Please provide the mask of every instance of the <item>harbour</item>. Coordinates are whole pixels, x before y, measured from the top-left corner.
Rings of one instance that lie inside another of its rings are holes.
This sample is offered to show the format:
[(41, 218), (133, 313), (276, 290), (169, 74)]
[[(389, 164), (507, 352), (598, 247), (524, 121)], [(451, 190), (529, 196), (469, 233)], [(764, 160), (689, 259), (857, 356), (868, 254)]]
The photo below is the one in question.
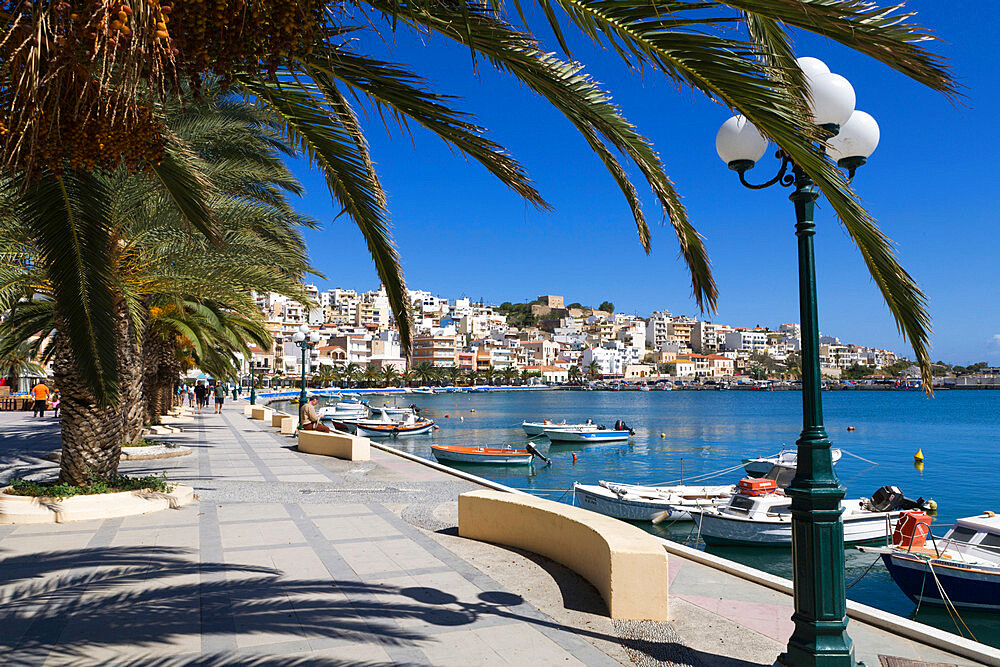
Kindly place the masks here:
[[(441, 426), (426, 436), (385, 440), (388, 445), (432, 460), (431, 445), (490, 447), (534, 442), (553, 463), (524, 466), (450, 464), (458, 469), (557, 501), (573, 503), (572, 483), (596, 484), (600, 480), (650, 485), (681, 481), (740, 464), (743, 458), (775, 454), (784, 446), (792, 448), (800, 430), (800, 395), (796, 392), (560, 392), (443, 394), (414, 397), (423, 414)], [(824, 398), (825, 418), (833, 444), (846, 452), (836, 470), (849, 498), (868, 496), (887, 483), (900, 487), (907, 496), (933, 498), (939, 507), (932, 526), (937, 535), (956, 519), (999, 508), (1000, 480), (988, 470), (990, 455), (999, 443), (994, 431), (1000, 416), (1000, 400), (991, 392), (939, 392), (932, 400), (917, 392), (847, 392), (829, 392)], [(922, 606), (918, 612), (875, 556), (850, 547), (845, 550), (850, 599), (957, 634), (956, 623), (944, 609)], [(704, 546), (692, 521), (636, 524), (645, 530), (782, 577), (791, 578), (791, 553), (788, 549)], [(589, 419), (609, 427), (621, 419), (633, 427), (636, 433), (625, 442), (548, 445), (544, 437), (526, 438), (521, 421), (546, 419), (581, 423)], [(978, 641), (998, 646), (1000, 620), (986, 612), (962, 612), (961, 617)], [(744, 471), (739, 470), (699, 484), (734, 484)], [(925, 455), (924, 465), (916, 467), (913, 456), (920, 449)], [(378, 397), (369, 398), (373, 406), (383, 401)]]

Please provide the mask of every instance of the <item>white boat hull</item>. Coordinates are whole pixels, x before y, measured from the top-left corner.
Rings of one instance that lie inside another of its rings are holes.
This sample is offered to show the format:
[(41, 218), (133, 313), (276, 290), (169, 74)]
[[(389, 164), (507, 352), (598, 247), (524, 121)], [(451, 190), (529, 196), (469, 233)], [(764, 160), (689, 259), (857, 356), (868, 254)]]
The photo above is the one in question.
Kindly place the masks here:
[(627, 431), (601, 430), (597, 429), (589, 431), (567, 431), (545, 428), (544, 433), (552, 442), (567, 443), (589, 443), (606, 442), (627, 441), (631, 434)]
[[(693, 513), (700, 535), (706, 544), (725, 545), (791, 546), (792, 540), (791, 517), (790, 513), (767, 519), (750, 519), (725, 514), (715, 510)], [(844, 544), (864, 544), (886, 539), (887, 534), (891, 535), (891, 527), (901, 512), (881, 513), (864, 513), (852, 516), (846, 512), (843, 518), (844, 534)]]
[[(778, 464), (793, 467), (797, 464), (797, 454), (796, 450), (785, 450), (777, 456), (743, 460), (745, 472), (752, 477), (761, 477), (767, 474), (774, 465)], [(842, 458), (842, 452), (838, 447), (831, 449), (831, 455), (834, 465)]]
[(666, 487), (661, 491), (652, 491), (653, 486), (648, 493), (641, 491), (642, 487), (630, 487), (635, 490), (620, 494), (604, 486), (575, 484), (574, 491), (577, 506), (609, 516), (627, 521), (651, 521), (667, 512), (669, 521), (692, 521), (691, 510), (717, 506), (726, 502), (733, 491), (735, 487)]
[(526, 434), (530, 436), (543, 435), (546, 429), (556, 430), (575, 429), (591, 429), (596, 430), (597, 425), (581, 424), (556, 424), (540, 422), (522, 422), (522, 427)]

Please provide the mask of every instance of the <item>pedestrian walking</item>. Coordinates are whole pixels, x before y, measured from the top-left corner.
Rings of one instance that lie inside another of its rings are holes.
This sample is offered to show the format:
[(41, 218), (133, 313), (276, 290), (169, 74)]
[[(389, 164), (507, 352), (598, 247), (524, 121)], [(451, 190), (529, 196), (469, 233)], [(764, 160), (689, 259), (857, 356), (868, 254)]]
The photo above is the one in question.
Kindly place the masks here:
[(206, 385), (202, 382), (198, 381), (194, 388), (194, 392), (196, 399), (198, 411), (200, 413), (203, 407), (207, 405), (207, 400), (208, 390)]
[(214, 388), (215, 408), (215, 413), (221, 415), (226, 393), (226, 387), (221, 381), (217, 381)]
[(195, 407), (195, 393), (193, 385), (188, 385), (186, 390), (188, 399), (188, 406), (192, 408)]
[(49, 389), (43, 379), (32, 388), (31, 392), (34, 399), (33, 408), (33, 417), (43, 417), (47, 406), (47, 401), (49, 397)]
[(53, 411), (53, 418), (59, 418), (59, 413), (61, 401), (60, 391), (54, 390), (52, 395), (51, 408)]

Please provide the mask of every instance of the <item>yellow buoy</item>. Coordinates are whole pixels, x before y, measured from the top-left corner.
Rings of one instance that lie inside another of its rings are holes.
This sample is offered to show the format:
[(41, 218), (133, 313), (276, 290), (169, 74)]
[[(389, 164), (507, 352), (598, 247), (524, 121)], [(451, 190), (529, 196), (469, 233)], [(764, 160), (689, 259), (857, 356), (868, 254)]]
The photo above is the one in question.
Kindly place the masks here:
[(662, 433), (661, 431), (660, 436), (661, 438), (665, 438), (665, 433)]
[(922, 452), (922, 449), (918, 449), (917, 453), (914, 455), (914, 459), (918, 461), (922, 461), (924, 460), (924, 456)]

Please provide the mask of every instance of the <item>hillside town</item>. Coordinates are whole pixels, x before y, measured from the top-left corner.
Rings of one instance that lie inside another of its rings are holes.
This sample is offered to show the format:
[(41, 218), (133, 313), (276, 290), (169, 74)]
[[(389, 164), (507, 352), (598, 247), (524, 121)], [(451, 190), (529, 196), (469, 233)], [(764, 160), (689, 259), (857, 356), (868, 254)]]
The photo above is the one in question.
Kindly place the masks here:
[[(613, 312), (613, 305), (605, 301), (603, 310), (566, 302), (562, 296), (544, 294), (528, 304), (485, 305), (466, 298), (446, 299), (422, 290), (408, 290), (415, 326), (409, 361), (401, 348), (388, 298), (383, 289), (363, 293), (340, 288), (321, 291), (314, 285), (304, 285), (312, 306), (272, 292), (254, 294), (274, 343), (269, 350), (254, 346), (242, 372), (267, 383), (277, 377), (298, 377), (302, 372), (302, 349), (291, 338), (305, 324), (319, 337), (306, 356), (306, 372), (350, 368), (396, 373), (418, 368), (467, 373), (495, 373), (501, 377), (536, 377), (547, 383), (562, 383), (586, 377), (635, 382), (654, 377), (718, 379), (740, 377), (794, 377), (797, 373), (801, 337), (799, 324), (785, 323), (774, 328), (714, 323), (660, 309), (644, 317)], [(832, 336), (821, 336), (822, 374), (835, 379), (849, 369), (862, 369), (871, 374), (906, 361), (885, 349), (845, 343)]]

